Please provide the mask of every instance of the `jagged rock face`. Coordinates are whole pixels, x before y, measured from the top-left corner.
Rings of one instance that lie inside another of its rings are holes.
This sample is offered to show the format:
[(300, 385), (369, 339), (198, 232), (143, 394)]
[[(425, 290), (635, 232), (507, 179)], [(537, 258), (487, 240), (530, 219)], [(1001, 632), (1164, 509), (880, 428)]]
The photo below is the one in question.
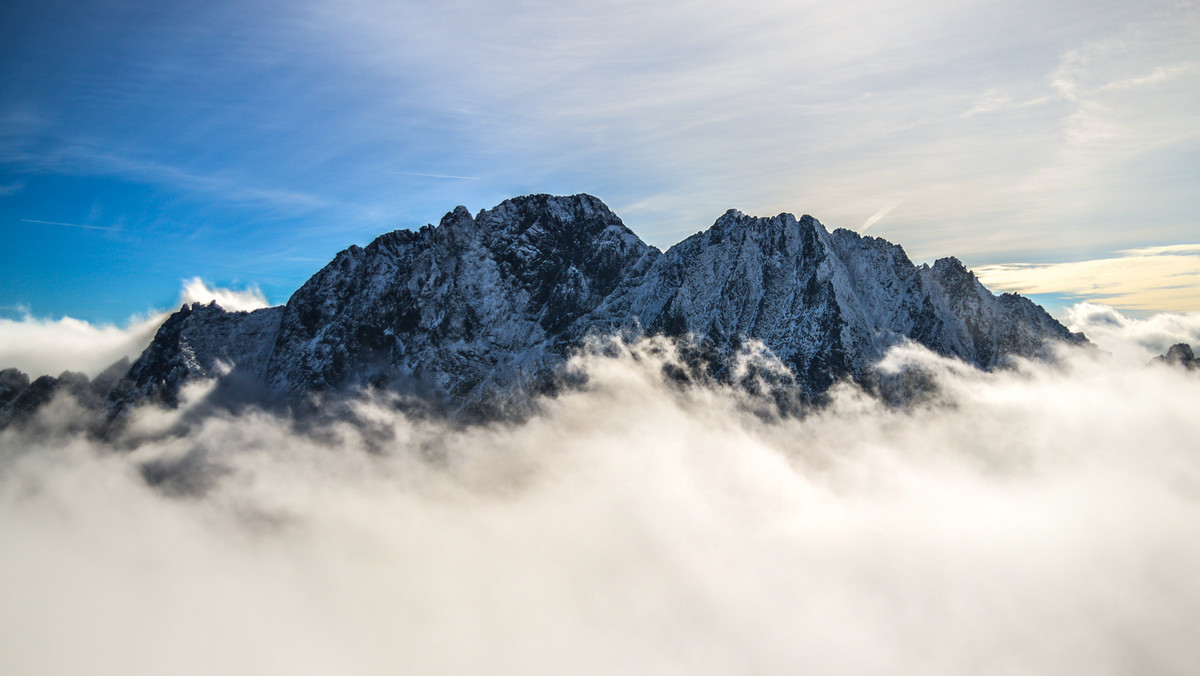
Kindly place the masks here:
[(0, 370), (0, 410), (12, 401), (29, 386), (30, 382), (28, 376), (24, 373), (14, 368)]
[(839, 310), (837, 292), (830, 275), (828, 235), (810, 216), (797, 221), (790, 213), (771, 218), (752, 218), (730, 210), (708, 230), (688, 238), (662, 256), (640, 286), (632, 291), (626, 313), (637, 317), (648, 332), (682, 337), (691, 336), (712, 347), (718, 364), (750, 339), (761, 340), (798, 374), (803, 389), (810, 393), (826, 390), (837, 373), (849, 372), (850, 362), (841, 339), (846, 319)]
[(226, 377), (229, 383), (257, 383), (261, 381), (277, 335), (283, 308), (275, 307), (248, 312), (227, 312), (213, 302), (206, 306), (198, 303), (183, 307), (167, 319), (157, 332), (155, 338), (113, 390), (110, 399), (119, 406), (148, 402), (172, 406), (178, 405), (180, 390), (189, 382), (217, 377)]
[(462, 206), (446, 216), (436, 228), (427, 226), (416, 232), (398, 231), (380, 237), (364, 249), (350, 247), (307, 283), (288, 301), (265, 379), (272, 394), (285, 398), (312, 391), (367, 385), (385, 385), (460, 401), (474, 401), (484, 394), (483, 382), (511, 386), (542, 375), (572, 347), (578, 345), (580, 325), (615, 289), (649, 265), (659, 252), (640, 241), (601, 201), (591, 197), (563, 198), (537, 196), (506, 202), (473, 218)]
[(664, 334), (694, 340), (719, 377), (725, 361), (749, 340), (759, 340), (795, 372), (798, 391), (811, 400), (844, 376), (860, 379), (889, 346), (908, 339), (985, 369), (997, 366), (1009, 355), (1037, 356), (1055, 341), (1082, 342), (1032, 302), (1014, 295), (994, 296), (956, 259), (942, 259), (933, 266), (914, 266), (899, 246), (841, 229), (830, 233), (811, 216), (755, 218), (730, 210), (711, 227), (663, 253), (644, 243), (595, 197), (537, 195), (511, 199), (474, 217), (462, 206), (446, 215), (438, 226), (384, 234), (365, 248), (347, 248), (296, 292), (285, 306), (248, 313), (226, 313), (215, 305), (185, 307), (170, 318), (112, 396), (119, 406), (147, 399), (175, 405), (183, 383), (217, 375), (251, 388), (262, 401), (294, 402), (310, 393), (372, 386), (396, 389), (451, 406), (500, 416), (532, 394), (552, 389), (564, 358), (590, 335)]
[(1031, 301), (1014, 295), (994, 296), (956, 258), (940, 259), (933, 267), (913, 265), (900, 246), (845, 230), (828, 233), (816, 219), (785, 214), (771, 218), (755, 218), (730, 210), (709, 230), (695, 235), (669, 250), (655, 265), (623, 310), (639, 317), (650, 332), (698, 336), (723, 351), (735, 349), (750, 338), (760, 340), (798, 375), (800, 385), (808, 396), (821, 393), (841, 376), (862, 377), (867, 367), (882, 357), (887, 347), (912, 339), (939, 353), (963, 359), (982, 368), (993, 368), (1008, 354), (1036, 356), (1050, 340), (1080, 341), (1083, 337), (1072, 334)]

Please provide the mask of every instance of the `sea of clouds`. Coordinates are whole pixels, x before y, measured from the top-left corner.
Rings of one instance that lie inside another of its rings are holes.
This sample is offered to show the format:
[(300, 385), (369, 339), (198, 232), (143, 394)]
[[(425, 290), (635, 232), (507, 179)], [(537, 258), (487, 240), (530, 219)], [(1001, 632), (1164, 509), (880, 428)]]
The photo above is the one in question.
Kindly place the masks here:
[(386, 397), (364, 398), (354, 404), (354, 420), (313, 427), (258, 411), (190, 418), (185, 411), (139, 410), (121, 437), (104, 444), (67, 431), (77, 412), (67, 400), (46, 408), (35, 425), (0, 432), (0, 671), (7, 674), (425, 673), (548, 674), (910, 673), (1180, 674), (1200, 672), (1200, 374), (1145, 363), (1168, 344), (1199, 335), (1200, 315), (1133, 320), (1107, 308), (1080, 305), (1070, 317), (1105, 349), (1065, 352), (1057, 365), (1027, 363), (986, 375), (913, 346), (893, 349), (881, 369), (922, 369), (936, 385), (935, 393), (908, 409), (889, 408), (851, 386), (838, 387), (829, 406), (799, 420), (770, 416), (742, 390), (669, 384), (661, 374), (675, 354), (660, 341), (626, 346), (617, 357), (582, 355), (573, 362), (588, 384), (549, 401), (527, 422), (464, 427), (404, 416)]

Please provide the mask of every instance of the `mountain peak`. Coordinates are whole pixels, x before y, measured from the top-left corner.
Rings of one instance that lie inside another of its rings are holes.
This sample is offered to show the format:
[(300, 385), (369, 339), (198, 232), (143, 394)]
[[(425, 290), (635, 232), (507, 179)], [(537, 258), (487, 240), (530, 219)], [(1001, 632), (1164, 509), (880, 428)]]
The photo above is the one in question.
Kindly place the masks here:
[(442, 217), (439, 223), (439, 227), (444, 227), (451, 226), (455, 224), (464, 223), (469, 224), (474, 222), (474, 219), (466, 206), (459, 205)]
[(505, 222), (524, 219), (537, 218), (566, 223), (596, 219), (621, 221), (599, 198), (583, 193), (568, 196), (557, 196), (546, 194), (534, 194), (515, 197), (505, 200), (491, 210), (482, 210), (478, 218), (482, 221), (486, 215), (494, 222)]
[(351, 392), (363, 387), (392, 389), (437, 408), (494, 418), (525, 410), (534, 395), (560, 388), (566, 359), (594, 336), (667, 336), (698, 347), (709, 377), (739, 378), (738, 355), (751, 340), (760, 343), (793, 374), (780, 384), (801, 400), (816, 401), (839, 379), (869, 383), (871, 368), (891, 345), (911, 341), (985, 369), (1001, 364), (1008, 355), (1039, 356), (1051, 341), (1082, 342), (1026, 298), (993, 296), (956, 258), (940, 259), (932, 268), (913, 265), (896, 244), (842, 230), (831, 234), (812, 216), (753, 217), (731, 208), (710, 227), (663, 252), (645, 243), (595, 196), (535, 194), (511, 198), (474, 216), (458, 205), (434, 227), (383, 234), (365, 248), (349, 247), (303, 285), (284, 306), (232, 314), (215, 305), (186, 305), (169, 318), (108, 398), (117, 411), (146, 400), (174, 406), (184, 385), (197, 379), (219, 379), (215, 395), (259, 404), (304, 402), (313, 392)]

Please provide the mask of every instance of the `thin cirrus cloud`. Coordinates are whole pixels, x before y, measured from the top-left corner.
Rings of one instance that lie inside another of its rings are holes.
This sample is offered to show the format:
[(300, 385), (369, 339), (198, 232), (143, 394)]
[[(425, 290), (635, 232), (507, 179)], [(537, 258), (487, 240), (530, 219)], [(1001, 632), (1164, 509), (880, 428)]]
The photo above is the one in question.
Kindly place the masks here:
[(409, 176), (425, 178), (445, 179), (456, 180), (481, 180), (480, 177), (472, 176), (465, 176), (429, 173), (415, 172), (397, 171), (393, 174), (404, 176)]
[(21, 218), (20, 222), (42, 225), (48, 225), (98, 230), (104, 230), (115, 231), (121, 229), (116, 227), (91, 225), (87, 224), (66, 223), (62, 222), (31, 219)]
[[(1036, 234), (1040, 248), (1065, 247), (1065, 237), (1044, 226), (1073, 213), (1073, 219), (1054, 228), (1069, 230), (1114, 203), (1086, 204), (1131, 157), (1178, 143), (1195, 144), (1194, 107), (1185, 105), (1197, 74), (1185, 65), (1198, 51), (1187, 30), (1166, 27), (1170, 20), (1195, 25), (1194, 11), (1174, 17), (1104, 5), (1076, 23), (1064, 20), (1081, 7), (1062, 2), (1042, 8), (995, 9), (988, 28), (973, 11), (933, 5), (923, 11), (896, 3), (853, 7), (768, 5), (756, 15), (734, 14), (719, 2), (689, 12), (650, 3), (628, 17), (586, 15), (597, 27), (578, 41), (576, 7), (536, 7), (536, 21), (521, 13), (463, 16), (446, 11), (416, 15), (431, 43), (409, 42), (388, 51), (394, 23), (370, 10), (341, 19), (348, 32), (367, 36), (362, 48), (411, 57), (409, 50), (427, 48), (434, 72), (447, 72), (445, 97), (457, 96), (457, 111), (493, 144), (513, 143), (519, 157), (546, 145), (612, 160), (616, 154), (678, 181), (649, 182), (662, 204), (653, 218), (674, 218), (681, 228), (694, 230), (728, 205), (754, 211), (805, 210), (837, 226), (864, 222), (873, 212), (855, 211), (865, 202), (907, 200), (888, 231), (923, 255), (1014, 249)], [(464, 44), (435, 38), (450, 28), (483, 38)], [(1031, 11), (1047, 29), (1028, 32)], [(1010, 30), (1026, 37), (1020, 46), (1005, 42)], [(987, 232), (1002, 222), (1008, 227), (1001, 238)], [(477, 29), (484, 21), (504, 29), (489, 33)], [(654, 241), (661, 221), (642, 231)], [(618, 34), (614, 40), (596, 40), (594, 34)], [(627, 201), (644, 205), (645, 194)]]
[(997, 290), (1034, 294), (1059, 294), (1078, 299), (1084, 299), (1122, 309), (1144, 311), (1172, 310), (1177, 312), (1200, 311), (1200, 244), (1181, 244), (1119, 251), (1120, 256), (1072, 262), (1041, 264), (1000, 264), (976, 267), (975, 271), (986, 285)]
[(884, 206), (868, 218), (859, 229), (859, 233), (864, 233), (897, 207), (900, 204), (897, 202)]

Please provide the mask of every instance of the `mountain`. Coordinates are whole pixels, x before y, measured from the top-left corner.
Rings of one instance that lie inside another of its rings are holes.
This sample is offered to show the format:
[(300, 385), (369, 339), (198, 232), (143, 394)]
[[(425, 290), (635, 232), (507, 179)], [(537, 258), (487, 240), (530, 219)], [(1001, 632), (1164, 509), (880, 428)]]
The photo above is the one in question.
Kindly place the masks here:
[(795, 374), (785, 385), (803, 400), (816, 401), (839, 378), (864, 381), (889, 346), (910, 340), (983, 369), (995, 368), (1011, 356), (1044, 357), (1054, 342), (1084, 343), (1027, 298), (992, 294), (954, 257), (930, 265), (913, 265), (900, 246), (840, 229), (831, 233), (811, 216), (755, 218), (731, 209), (712, 226), (663, 252), (643, 242), (599, 200), (590, 196), (531, 195), (511, 199), (474, 216), (458, 206), (433, 227), (386, 233), (364, 248), (350, 246), (302, 286), (285, 305), (247, 313), (226, 311), (214, 304), (184, 306), (164, 323), (153, 341), (109, 394), (109, 405), (118, 412), (143, 401), (175, 406), (187, 382), (219, 378), (216, 396), (255, 404), (296, 404), (316, 393), (343, 393), (365, 387), (388, 388), (452, 414), (494, 418), (524, 411), (532, 395), (556, 390), (566, 358), (593, 336), (663, 335), (683, 339), (706, 376), (730, 379), (730, 360), (751, 341), (760, 341)]
[[(0, 370), (0, 431), (15, 423), (23, 423), (33, 418), (34, 414), (50, 403), (60, 394), (67, 394), (74, 406), (89, 412), (97, 427), (108, 412), (112, 410), (108, 403), (109, 396), (116, 388), (131, 366), (128, 358), (123, 358), (92, 379), (81, 373), (66, 371), (58, 376), (41, 376), (31, 382), (27, 375), (13, 368)], [(76, 416), (66, 415), (59, 423), (61, 428), (72, 429), (79, 422)]]
[(1155, 357), (1151, 362), (1188, 370), (1196, 370), (1200, 369), (1200, 358), (1196, 357), (1190, 345), (1183, 343), (1179, 343), (1171, 346), (1165, 354)]

